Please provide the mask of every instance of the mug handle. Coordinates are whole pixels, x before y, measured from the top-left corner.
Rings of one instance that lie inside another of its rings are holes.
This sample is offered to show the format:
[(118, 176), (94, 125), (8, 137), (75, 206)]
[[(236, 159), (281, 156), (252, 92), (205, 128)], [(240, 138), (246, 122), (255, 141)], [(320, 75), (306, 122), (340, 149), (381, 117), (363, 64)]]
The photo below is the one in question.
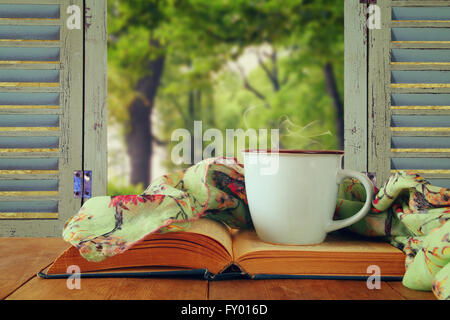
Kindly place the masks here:
[(374, 190), (373, 184), (369, 178), (363, 174), (359, 172), (352, 170), (344, 169), (340, 169), (337, 174), (337, 184), (340, 184), (344, 179), (348, 177), (352, 177), (358, 179), (358, 181), (362, 183), (366, 191), (366, 200), (363, 208), (351, 217), (345, 219), (339, 220), (332, 220), (326, 228), (326, 233), (333, 231), (344, 228), (357, 222), (363, 218), (369, 211), (371, 207)]

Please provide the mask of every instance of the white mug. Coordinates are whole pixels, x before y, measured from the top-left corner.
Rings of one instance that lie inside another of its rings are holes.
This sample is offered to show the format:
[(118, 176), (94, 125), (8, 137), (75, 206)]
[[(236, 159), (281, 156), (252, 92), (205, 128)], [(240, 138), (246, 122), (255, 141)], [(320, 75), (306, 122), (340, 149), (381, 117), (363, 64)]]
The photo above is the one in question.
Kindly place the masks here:
[[(250, 213), (257, 235), (262, 241), (281, 244), (306, 245), (317, 244), (324, 241), (328, 232), (340, 229), (355, 223), (364, 217), (370, 211), (373, 194), (373, 184), (364, 174), (351, 170), (342, 169), (341, 164), (344, 151), (280, 150), (275, 151), (265, 150), (244, 150), (244, 165), (245, 185)], [(350, 218), (339, 220), (332, 220), (336, 208), (339, 184), (346, 177), (352, 177), (358, 179), (365, 187), (367, 198), (362, 209)]]

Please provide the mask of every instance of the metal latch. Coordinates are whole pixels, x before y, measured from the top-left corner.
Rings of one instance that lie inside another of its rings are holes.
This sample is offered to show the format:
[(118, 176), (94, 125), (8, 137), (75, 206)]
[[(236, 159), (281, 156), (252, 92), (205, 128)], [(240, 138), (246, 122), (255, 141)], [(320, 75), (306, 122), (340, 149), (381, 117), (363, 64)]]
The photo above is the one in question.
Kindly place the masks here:
[(83, 171), (81, 170), (77, 170), (75, 171), (74, 172), (74, 198), (91, 198), (92, 176), (92, 171), (90, 170)]

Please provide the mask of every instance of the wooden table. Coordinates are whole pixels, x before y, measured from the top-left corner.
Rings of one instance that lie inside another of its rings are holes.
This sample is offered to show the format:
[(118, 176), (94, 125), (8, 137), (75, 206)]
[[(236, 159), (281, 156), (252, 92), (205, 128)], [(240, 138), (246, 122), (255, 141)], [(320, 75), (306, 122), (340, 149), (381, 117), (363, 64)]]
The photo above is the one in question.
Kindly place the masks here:
[(401, 282), (382, 282), (380, 289), (368, 290), (365, 281), (333, 280), (246, 280), (212, 281), (188, 279), (165, 279), (149, 278), (145, 279), (127, 278), (81, 279), (81, 288), (69, 290), (66, 285), (66, 279), (42, 279), (36, 276), (37, 272), (49, 265), (69, 245), (60, 238), (0, 238), (0, 298), (9, 300), (62, 299), (102, 300), (106, 299), (133, 300), (148, 299), (169, 300), (249, 300), (264, 300), (268, 299), (279, 300), (380, 300), (435, 300), (434, 295), (430, 292), (413, 291), (402, 286)]

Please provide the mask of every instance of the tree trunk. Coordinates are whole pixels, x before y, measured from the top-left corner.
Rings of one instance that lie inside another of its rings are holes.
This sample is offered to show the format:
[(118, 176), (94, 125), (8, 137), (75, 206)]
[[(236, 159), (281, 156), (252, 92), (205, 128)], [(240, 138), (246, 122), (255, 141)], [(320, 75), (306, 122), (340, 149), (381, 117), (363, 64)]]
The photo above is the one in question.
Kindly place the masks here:
[[(137, 89), (138, 94), (131, 104), (129, 110), (130, 127), (126, 134), (126, 139), (128, 154), (130, 158), (131, 170), (130, 183), (135, 185), (140, 183), (145, 188), (151, 183), (151, 162), (153, 138), (151, 122), (151, 117), (157, 90), (159, 86), (164, 66), (165, 56), (162, 55), (150, 61), (148, 65), (149, 75), (144, 77), (138, 82)], [(155, 40), (149, 41), (156, 49), (159, 48), (159, 43)]]
[(142, 99), (136, 98), (132, 103), (129, 110), (130, 116), (130, 131), (127, 132), (126, 139), (131, 168), (130, 183), (134, 185), (141, 183), (145, 189), (150, 182), (150, 175), (152, 147), (152, 139), (150, 134), (151, 130), (150, 125), (150, 120), (151, 108), (147, 106)]
[(328, 62), (323, 68), (325, 78), (327, 93), (331, 97), (334, 106), (336, 110), (336, 123), (339, 148), (343, 150), (344, 144), (344, 109), (337, 87), (336, 81), (333, 70), (333, 66)]

